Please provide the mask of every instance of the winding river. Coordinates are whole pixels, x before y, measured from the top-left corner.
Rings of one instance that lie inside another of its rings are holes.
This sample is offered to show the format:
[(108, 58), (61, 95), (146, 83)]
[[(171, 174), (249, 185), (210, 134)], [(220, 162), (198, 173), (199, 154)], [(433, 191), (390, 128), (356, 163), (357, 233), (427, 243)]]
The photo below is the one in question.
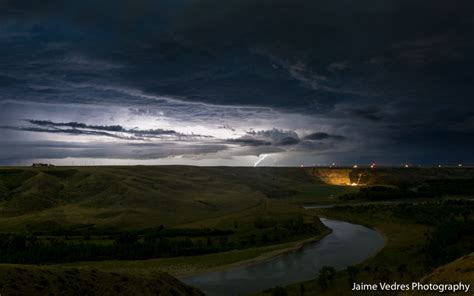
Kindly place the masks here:
[(266, 261), (248, 265), (231, 267), (225, 270), (205, 273), (181, 279), (182, 281), (203, 291), (209, 296), (221, 296), (244, 295), (275, 287), (316, 278), (322, 266), (331, 266), (337, 269), (341, 269), (360, 262), (373, 255), (384, 246), (384, 238), (380, 233), (372, 229), (359, 225), (340, 221), (321, 218), (322, 222), (328, 227), (332, 229), (332, 233), (327, 236), (320, 241), (305, 246), (299, 250), (281, 255)]

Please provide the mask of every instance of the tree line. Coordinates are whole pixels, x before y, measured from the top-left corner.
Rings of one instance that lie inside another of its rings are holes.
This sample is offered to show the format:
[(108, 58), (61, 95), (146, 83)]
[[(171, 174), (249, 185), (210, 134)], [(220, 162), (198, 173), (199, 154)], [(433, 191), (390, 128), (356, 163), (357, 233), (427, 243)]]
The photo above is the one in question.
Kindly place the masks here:
[[(0, 234), (0, 262), (5, 263), (33, 264), (109, 260), (140, 260), (156, 258), (199, 255), (260, 246), (288, 241), (299, 235), (316, 235), (321, 231), (316, 223), (305, 223), (299, 218), (271, 224), (264, 231), (256, 230), (242, 236), (230, 236), (233, 231), (221, 230), (193, 230), (179, 229), (169, 230), (161, 229), (141, 235), (136, 232), (123, 232), (113, 236), (113, 242), (97, 241), (85, 236), (78, 240), (60, 240), (54, 237), (47, 240), (34, 235), (12, 234)], [(261, 223), (267, 224), (256, 218), (255, 224), (262, 228)]]

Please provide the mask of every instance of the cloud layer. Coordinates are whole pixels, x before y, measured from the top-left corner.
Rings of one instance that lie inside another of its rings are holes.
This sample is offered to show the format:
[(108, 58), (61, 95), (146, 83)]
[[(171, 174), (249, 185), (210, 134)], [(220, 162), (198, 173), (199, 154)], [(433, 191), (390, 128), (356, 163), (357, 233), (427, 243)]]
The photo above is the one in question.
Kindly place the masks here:
[[(3, 164), (16, 164), (20, 150), (31, 158), (60, 158), (75, 157), (132, 159), (182, 157), (191, 164), (204, 159), (213, 159), (212, 164), (252, 165), (261, 154), (273, 154), (261, 164), (282, 165), (297, 165), (301, 163), (364, 162), (376, 161), (389, 164), (408, 162), (426, 164), (474, 162), (471, 148), (474, 143), (474, 75), (474, 5), (472, 1), (372, 0), (353, 1), (215, 0), (62, 1), (0, 0), (0, 137), (8, 140), (1, 144)], [(62, 143), (62, 148), (43, 147), (35, 149), (35, 143)], [(132, 145), (152, 144), (138, 150), (128, 148)]]

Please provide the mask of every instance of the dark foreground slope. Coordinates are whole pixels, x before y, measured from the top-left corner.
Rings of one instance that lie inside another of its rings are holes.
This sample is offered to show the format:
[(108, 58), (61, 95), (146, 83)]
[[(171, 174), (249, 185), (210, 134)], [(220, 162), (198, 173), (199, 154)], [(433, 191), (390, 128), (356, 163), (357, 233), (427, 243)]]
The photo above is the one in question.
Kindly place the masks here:
[(185, 285), (174, 278), (166, 274), (156, 274), (153, 278), (143, 277), (127, 274), (108, 273), (99, 271), (94, 269), (69, 269), (58, 267), (42, 267), (23, 265), (0, 265), (0, 285), (2, 295), (62, 295), (67, 296), (98, 295), (102, 296), (113, 295), (144, 295), (179, 296), (192, 296), (205, 295), (198, 290)]
[[(470, 254), (462, 257), (452, 262), (442, 266), (438, 268), (423, 278), (419, 281), (424, 284), (457, 283), (470, 284), (470, 291), (472, 291), (474, 284), (474, 253)], [(409, 291), (411, 292), (406, 292), (400, 293), (400, 296), (431, 295), (435, 293), (431, 292)], [(455, 293), (451, 293), (448, 295), (469, 295), (463, 291), (459, 291)]]

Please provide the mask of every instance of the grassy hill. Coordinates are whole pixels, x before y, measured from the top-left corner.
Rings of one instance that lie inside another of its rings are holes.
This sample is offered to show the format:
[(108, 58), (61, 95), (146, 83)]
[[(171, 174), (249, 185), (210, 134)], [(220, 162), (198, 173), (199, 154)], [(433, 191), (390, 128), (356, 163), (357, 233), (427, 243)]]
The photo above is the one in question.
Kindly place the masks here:
[(14, 168), (0, 169), (0, 231), (10, 231), (16, 229), (35, 231), (49, 230), (67, 225), (78, 227), (90, 225), (103, 228), (129, 229), (148, 228), (160, 225), (175, 226), (205, 219), (220, 217), (254, 208), (273, 206), (272, 200), (277, 200), (295, 193), (293, 188), (312, 181), (311, 177), (300, 170), (277, 169), (209, 168), (181, 167), (86, 167), (82, 168)]
[(205, 295), (198, 290), (183, 284), (174, 278), (164, 273), (157, 273), (152, 277), (143, 277), (127, 274), (123, 274), (102, 272), (94, 269), (83, 269), (52, 267), (42, 267), (23, 265), (10, 265), (0, 264), (0, 285), (2, 295), (62, 295), (67, 296), (98, 295), (102, 296), (113, 295), (150, 295), (173, 296), (192, 296)]
[[(470, 291), (472, 291), (474, 284), (474, 253), (471, 253), (452, 262), (438, 268), (423, 278), (420, 282), (425, 284), (434, 283), (432, 284), (447, 283), (457, 283), (461, 282), (465, 284), (470, 284), (471, 286)], [(423, 295), (431, 295), (434, 293), (432, 291), (431, 294), (427, 292), (424, 293), (419, 291), (410, 291), (399, 294), (402, 296)], [(467, 295), (463, 292), (457, 292), (455, 293), (450, 293), (450, 295)]]
[(337, 195), (358, 190), (349, 186), (332, 186), (332, 184), (342, 184), (360, 179), (360, 184), (396, 184), (408, 181), (412, 182), (438, 178), (474, 178), (474, 170), (464, 169), (368, 169), (262, 168), (199, 167), (178, 166), (143, 167), (74, 167), (0, 168), (0, 231), (50, 231), (59, 228), (93, 228), (122, 230), (152, 228), (161, 225), (172, 227), (181, 226), (211, 226), (232, 224), (237, 215), (240, 219), (247, 215), (249, 219), (256, 215), (274, 213), (279, 215), (285, 212), (298, 213), (299, 209), (286, 206), (288, 200), (295, 203), (322, 201), (331, 202)]

